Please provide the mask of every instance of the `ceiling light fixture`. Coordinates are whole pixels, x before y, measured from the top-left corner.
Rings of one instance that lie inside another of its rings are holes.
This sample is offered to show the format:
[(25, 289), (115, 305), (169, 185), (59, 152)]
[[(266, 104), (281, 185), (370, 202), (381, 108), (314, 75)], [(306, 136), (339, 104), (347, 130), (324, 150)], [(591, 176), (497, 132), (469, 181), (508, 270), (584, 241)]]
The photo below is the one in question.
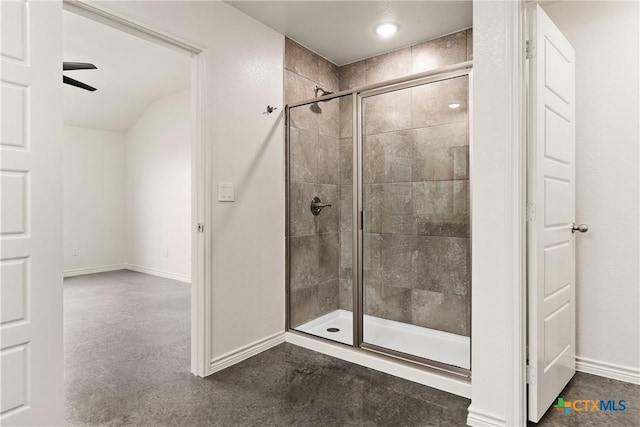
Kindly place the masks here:
[(391, 23), (380, 23), (376, 28), (376, 33), (380, 36), (384, 38), (390, 37), (391, 36), (397, 32), (398, 28), (397, 24)]
[(459, 103), (451, 103), (453, 104), (449, 104), (448, 107), (452, 109), (457, 109), (461, 106), (460, 105)]

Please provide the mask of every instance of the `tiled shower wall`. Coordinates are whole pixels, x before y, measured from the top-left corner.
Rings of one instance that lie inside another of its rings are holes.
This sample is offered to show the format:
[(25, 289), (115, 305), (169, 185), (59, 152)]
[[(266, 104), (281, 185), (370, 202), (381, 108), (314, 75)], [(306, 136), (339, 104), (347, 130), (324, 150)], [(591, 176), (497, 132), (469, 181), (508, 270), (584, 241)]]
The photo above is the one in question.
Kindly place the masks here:
[[(465, 335), (470, 333), (467, 131), (466, 124), (466, 90), (459, 79), (366, 99), (364, 105), (365, 125), (364, 154), (366, 230), (365, 241), (365, 313), (371, 315)], [(330, 101), (339, 105), (338, 136), (338, 159), (329, 160), (339, 166), (337, 187), (339, 201), (325, 221), (337, 221), (339, 232), (339, 260), (335, 269), (335, 255), (326, 253), (335, 243), (334, 228), (312, 228), (309, 223), (301, 236), (296, 221), (309, 221), (308, 203), (313, 195), (308, 191), (320, 191), (320, 187), (305, 187), (310, 176), (292, 184), (292, 306), (292, 326), (297, 325), (331, 311), (337, 306), (351, 311), (352, 275), (351, 209), (352, 203), (352, 98)], [(472, 58), (470, 29), (337, 68), (329, 67), (325, 60), (287, 39), (285, 54), (285, 97), (288, 103), (312, 97), (315, 82), (330, 90), (354, 88), (458, 63)], [(309, 117), (309, 111), (293, 111), (292, 118), (293, 127), (303, 127), (322, 135), (322, 130), (313, 126), (314, 120), (332, 120), (335, 106), (323, 107), (322, 114)], [(298, 274), (298, 270), (307, 270), (324, 268), (331, 271), (330, 283), (320, 281), (327, 276), (310, 280), (310, 273)], [(439, 107), (453, 95), (463, 101), (460, 110), (443, 110)], [(331, 139), (318, 144), (333, 147), (335, 133), (330, 134)], [(336, 194), (327, 192), (330, 204), (338, 199)], [(321, 75), (323, 70), (331, 70), (330, 78)], [(331, 243), (321, 247), (321, 239), (329, 239)], [(325, 211), (315, 221), (322, 222)], [(335, 270), (339, 281), (333, 280)]]
[[(291, 156), (290, 175), (291, 231), (291, 325), (297, 326), (338, 308), (339, 266), (340, 243), (339, 234), (339, 117), (338, 100), (291, 109), (290, 120)], [(285, 48), (285, 102), (289, 104), (314, 97), (314, 89), (316, 85), (331, 91), (339, 90), (338, 67), (287, 38)], [(324, 209), (320, 215), (314, 217), (310, 211), (311, 199), (316, 196), (333, 207)]]

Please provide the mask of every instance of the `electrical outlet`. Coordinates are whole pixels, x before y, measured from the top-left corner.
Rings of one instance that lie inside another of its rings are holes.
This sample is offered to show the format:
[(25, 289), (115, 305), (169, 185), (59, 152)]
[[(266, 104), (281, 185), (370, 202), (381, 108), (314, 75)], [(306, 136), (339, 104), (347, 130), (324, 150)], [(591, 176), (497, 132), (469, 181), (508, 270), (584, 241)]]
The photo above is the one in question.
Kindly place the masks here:
[(167, 248), (165, 248), (164, 252), (164, 256), (167, 257), (169, 256), (169, 249)]
[(78, 248), (72, 248), (72, 256), (79, 256), (79, 252)]

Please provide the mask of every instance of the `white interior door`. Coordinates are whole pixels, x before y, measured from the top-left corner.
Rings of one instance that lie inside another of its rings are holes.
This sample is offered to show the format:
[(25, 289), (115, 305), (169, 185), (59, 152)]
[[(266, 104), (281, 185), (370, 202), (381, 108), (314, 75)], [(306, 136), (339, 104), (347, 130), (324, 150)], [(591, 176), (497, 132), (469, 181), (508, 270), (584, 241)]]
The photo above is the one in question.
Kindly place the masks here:
[(1, 117), (0, 140), (0, 287), (1, 291), (0, 332), (1, 404), (0, 424), (5, 425), (63, 425), (63, 421), (62, 208), (62, 126), (61, 101), (62, 3), (57, 1), (1, 0), (0, 5), (0, 113)]
[(575, 258), (573, 226), (575, 215), (575, 58), (573, 47), (539, 6), (535, 5), (530, 14), (529, 81), (529, 104), (528, 191), (528, 370), (528, 419), (537, 423), (575, 373)]

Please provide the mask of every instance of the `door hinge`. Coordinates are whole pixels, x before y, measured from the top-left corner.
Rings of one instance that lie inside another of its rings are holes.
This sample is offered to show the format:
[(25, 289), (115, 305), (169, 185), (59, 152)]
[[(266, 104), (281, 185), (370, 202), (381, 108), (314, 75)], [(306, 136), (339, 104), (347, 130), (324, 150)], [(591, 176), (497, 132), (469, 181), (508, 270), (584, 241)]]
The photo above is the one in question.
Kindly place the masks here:
[(527, 365), (526, 368), (526, 380), (527, 384), (535, 385), (536, 383), (536, 368), (529, 365)]
[(526, 206), (526, 220), (529, 221), (535, 221), (536, 219), (536, 207), (535, 203), (529, 202), (528, 202)]
[(525, 53), (526, 59), (536, 58), (536, 48), (533, 40), (527, 40), (525, 44)]
[(202, 223), (198, 223), (197, 226), (197, 230), (199, 233), (203, 233), (204, 231), (204, 225)]

